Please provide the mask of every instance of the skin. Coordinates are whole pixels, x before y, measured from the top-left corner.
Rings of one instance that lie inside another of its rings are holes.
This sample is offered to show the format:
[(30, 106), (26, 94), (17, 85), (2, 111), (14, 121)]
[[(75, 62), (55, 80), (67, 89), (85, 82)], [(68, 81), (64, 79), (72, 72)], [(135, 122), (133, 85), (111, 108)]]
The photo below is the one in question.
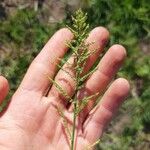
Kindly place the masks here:
[[(69, 150), (69, 145), (66, 130), (65, 132), (62, 120), (56, 108), (59, 107), (63, 111), (65, 116), (68, 121), (68, 128), (72, 127), (72, 104), (68, 103), (65, 99), (50, 82), (47, 77), (48, 76), (55, 79), (67, 92), (71, 96), (75, 93), (75, 84), (71, 77), (61, 70), (58, 73), (56, 64), (59, 63), (58, 57), (62, 59), (67, 50), (65, 42), (73, 39), (73, 35), (68, 29), (64, 28), (56, 32), (53, 36), (47, 43), (37, 57), (33, 60), (23, 80), (17, 90), (14, 94), (8, 107), (1, 115), (0, 122), (0, 149), (3, 150), (63, 150)], [(76, 150), (81, 150), (92, 144), (100, 137), (101, 137), (107, 125), (111, 120), (113, 116), (127, 96), (129, 92), (129, 84), (127, 80), (122, 78), (117, 79), (112, 82), (111, 81), (113, 77), (121, 66), (126, 56), (126, 52), (124, 47), (116, 44), (110, 47), (99, 63), (98, 68), (88, 79), (85, 83), (85, 87), (78, 92), (79, 97), (80, 99), (85, 96), (99, 92), (100, 94), (104, 93), (101, 100), (96, 107), (93, 108), (93, 104), (96, 99), (92, 99), (85, 109), (79, 114), (76, 126), (76, 139), (75, 144)], [(89, 57), (84, 72), (85, 73), (89, 70), (103, 50), (109, 37), (109, 33), (104, 27), (97, 27), (91, 31), (86, 43), (94, 41), (94, 44), (90, 45), (89, 50), (97, 49), (97, 53)], [(0, 102), (2, 102), (7, 94), (9, 87), (8, 82), (4, 77), (0, 76)], [(67, 63), (63, 66), (73, 75), (75, 74), (71, 68), (67, 68)], [(68, 60), (72, 62), (72, 57)]]

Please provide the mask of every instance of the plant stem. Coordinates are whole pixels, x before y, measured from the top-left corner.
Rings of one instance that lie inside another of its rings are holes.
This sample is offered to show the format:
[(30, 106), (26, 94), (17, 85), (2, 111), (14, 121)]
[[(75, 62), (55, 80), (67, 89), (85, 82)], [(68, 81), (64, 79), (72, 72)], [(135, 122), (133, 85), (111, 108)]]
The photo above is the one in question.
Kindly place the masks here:
[[(75, 74), (76, 82), (76, 87), (74, 99), (73, 103), (74, 101), (73, 115), (73, 127), (72, 131), (71, 146), (71, 150), (74, 150), (75, 136), (76, 122), (77, 115), (76, 111), (77, 113), (77, 104), (78, 100), (77, 95), (79, 83), (79, 78), (80, 80), (79, 76), (80, 78), (80, 74), (78, 70), (76, 70), (76, 76)], [(78, 62), (79, 60), (80, 59), (78, 53), (75, 57), (75, 63), (78, 68), (79, 66)]]
[(75, 96), (74, 108), (73, 121), (73, 128), (72, 132), (71, 145), (71, 150), (74, 150), (74, 147), (75, 135), (76, 121), (76, 111), (77, 105), (76, 100), (77, 100)]

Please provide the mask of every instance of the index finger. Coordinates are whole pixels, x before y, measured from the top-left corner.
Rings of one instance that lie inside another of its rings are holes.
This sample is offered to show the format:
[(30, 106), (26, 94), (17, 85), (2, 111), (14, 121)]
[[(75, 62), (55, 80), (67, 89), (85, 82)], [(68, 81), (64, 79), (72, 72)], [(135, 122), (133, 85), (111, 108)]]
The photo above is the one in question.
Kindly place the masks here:
[(55, 33), (53, 36), (47, 43), (39, 54), (33, 61), (30, 66), (19, 88), (24, 89), (30, 91), (35, 91), (41, 94), (43, 94), (47, 88), (49, 84), (49, 81), (47, 77), (45, 76), (49, 76), (51, 79), (54, 76), (57, 68), (58, 59), (56, 58), (62, 58), (67, 51), (68, 49), (66, 45), (66, 41), (70, 41), (73, 37), (73, 35), (70, 30), (66, 29), (68, 28), (63, 28)]

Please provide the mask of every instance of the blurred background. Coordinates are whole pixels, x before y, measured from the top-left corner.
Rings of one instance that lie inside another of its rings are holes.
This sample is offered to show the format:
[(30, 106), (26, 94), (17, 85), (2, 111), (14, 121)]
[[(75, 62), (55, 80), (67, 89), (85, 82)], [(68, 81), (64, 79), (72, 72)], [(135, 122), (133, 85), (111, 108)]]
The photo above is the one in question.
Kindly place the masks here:
[[(118, 114), (112, 122), (101, 140), (100, 144), (97, 145), (97, 150), (150, 150), (150, 1), (146, 0), (67, 0), (0, 0), (0, 73), (8, 78), (11, 86), (10, 95), (15, 91), (30, 63), (53, 33), (60, 28), (71, 23), (70, 16), (73, 12), (79, 8), (81, 8), (88, 13), (88, 21), (92, 28), (98, 26), (105, 26), (111, 32), (110, 40), (107, 47), (115, 43), (123, 44), (126, 47), (128, 55), (123, 67), (117, 75), (117, 77), (126, 77), (130, 82), (132, 87), (130, 95), (120, 110)], [(1, 105), (0, 110), (7, 104), (7, 100)]]

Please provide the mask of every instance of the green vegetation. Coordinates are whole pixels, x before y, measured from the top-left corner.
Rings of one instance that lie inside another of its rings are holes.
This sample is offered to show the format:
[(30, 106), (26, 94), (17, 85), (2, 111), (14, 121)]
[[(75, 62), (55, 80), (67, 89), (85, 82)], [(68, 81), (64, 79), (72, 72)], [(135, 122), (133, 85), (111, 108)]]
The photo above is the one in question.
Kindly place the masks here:
[[(84, 8), (88, 13), (89, 22), (92, 26), (92, 28), (100, 25), (108, 28), (111, 34), (110, 41), (108, 46), (117, 43), (124, 45), (126, 47), (128, 55), (123, 67), (120, 71), (117, 76), (121, 76), (130, 80), (132, 88), (130, 96), (120, 111), (120, 113), (112, 123), (109, 129), (102, 139), (97, 149), (108, 150), (132, 150), (136, 149), (148, 150), (150, 141), (150, 105), (149, 101), (150, 97), (150, 88), (149, 84), (150, 78), (150, 53), (149, 49), (150, 43), (150, 6), (146, 0), (126, 0), (122, 1), (118, 0), (115, 1), (111, 0), (94, 0), (88, 1), (84, 2)], [(42, 22), (39, 16), (40, 11), (35, 12), (31, 9), (26, 8), (22, 10), (18, 10), (16, 14), (0, 21), (0, 72), (9, 79), (11, 87), (11, 94), (14, 92), (23, 76), (29, 64), (45, 43), (56, 30), (69, 22), (68, 16), (64, 19), (63, 23), (51, 24), (44, 22)], [(121, 131), (114, 131), (113, 127), (119, 126), (126, 115), (128, 119), (126, 123), (123, 124)], [(71, 15), (67, 12), (65, 13), (70, 15)]]

